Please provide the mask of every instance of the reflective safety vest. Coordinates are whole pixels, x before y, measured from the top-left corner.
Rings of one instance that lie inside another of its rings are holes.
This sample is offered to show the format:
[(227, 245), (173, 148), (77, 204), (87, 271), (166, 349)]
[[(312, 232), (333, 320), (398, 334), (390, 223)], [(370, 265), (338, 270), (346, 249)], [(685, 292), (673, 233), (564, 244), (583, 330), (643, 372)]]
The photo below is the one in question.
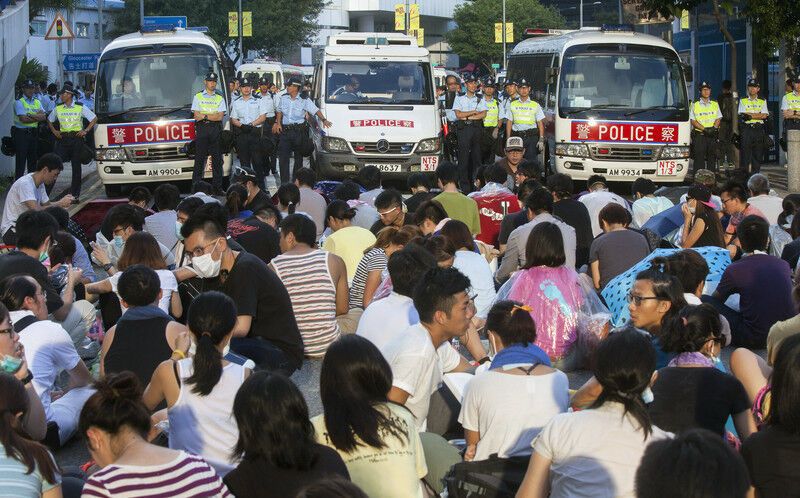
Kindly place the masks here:
[(218, 112), (220, 104), (224, 98), (222, 96), (216, 93), (212, 95), (208, 95), (204, 92), (199, 92), (196, 96), (197, 100), (198, 98), (199, 112), (205, 114), (209, 114)]
[(511, 120), (512, 120), (514, 125), (530, 126), (534, 128), (537, 126), (536, 115), (540, 107), (538, 103), (530, 99), (524, 102), (519, 99), (512, 101), (509, 107)]
[(698, 122), (705, 128), (712, 127), (718, 118), (719, 109), (719, 105), (716, 101), (710, 100), (707, 105), (702, 105), (700, 100), (693, 103), (693, 109), (694, 119)]
[[(745, 98), (741, 100), (744, 111), (744, 113), (749, 114), (756, 114), (761, 113), (765, 102), (765, 100), (757, 98), (755, 99)], [(762, 123), (765, 121), (762, 119), (751, 119), (744, 122), (747, 124)]]
[[(26, 114), (31, 115), (35, 114), (39, 112), (43, 112), (43, 108), (39, 100), (34, 98), (33, 103), (29, 103), (25, 98), (20, 98), (19, 100), (23, 106)], [(23, 127), (34, 128), (38, 126), (38, 122), (23, 123), (15, 113), (14, 118), (14, 126), (19, 127)]]
[(76, 132), (82, 130), (82, 106), (79, 104), (74, 104), (71, 108), (63, 104), (59, 104), (55, 110), (57, 119), (60, 125), (60, 132)]
[(786, 94), (784, 98), (786, 99), (789, 110), (796, 110), (800, 111), (800, 95), (795, 94), (794, 91)]
[(486, 115), (483, 121), (485, 127), (495, 127), (498, 125), (499, 111), (499, 104), (496, 99), (492, 98), (490, 101), (486, 101), (487, 111)]

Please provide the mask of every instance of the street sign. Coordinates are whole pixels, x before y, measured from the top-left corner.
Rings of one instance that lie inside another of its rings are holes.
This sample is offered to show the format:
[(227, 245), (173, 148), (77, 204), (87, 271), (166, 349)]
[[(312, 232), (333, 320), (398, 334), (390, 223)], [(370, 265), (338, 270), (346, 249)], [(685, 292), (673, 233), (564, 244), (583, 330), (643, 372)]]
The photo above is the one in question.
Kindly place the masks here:
[(100, 53), (80, 53), (78, 54), (65, 54), (63, 61), (64, 71), (95, 71), (97, 68), (97, 63)]
[(69, 24), (60, 12), (58, 12), (46, 33), (45, 38), (47, 40), (68, 40), (76, 38)]
[(169, 27), (186, 28), (188, 24), (186, 16), (145, 16), (143, 19), (143, 26), (162, 26)]
[[(242, 36), (247, 37), (252, 37), (252, 11), (244, 11), (242, 18)], [(229, 37), (238, 37), (238, 12), (228, 12), (229, 32)]]
[(406, 27), (406, 19), (405, 4), (394, 4), (395, 20), (395, 31), (405, 31)]
[(496, 70), (500, 68), (500, 64), (498, 63), (492, 63), (491, 66), (491, 68)]
[(208, 26), (193, 26), (185, 28), (188, 30), (206, 33), (210, 31), (209, 30)]

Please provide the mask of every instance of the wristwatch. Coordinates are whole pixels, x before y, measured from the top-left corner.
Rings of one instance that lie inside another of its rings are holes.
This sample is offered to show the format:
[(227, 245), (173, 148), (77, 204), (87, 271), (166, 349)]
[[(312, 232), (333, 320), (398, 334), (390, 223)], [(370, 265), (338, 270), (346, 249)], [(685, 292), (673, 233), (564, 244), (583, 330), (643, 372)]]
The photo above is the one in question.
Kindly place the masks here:
[(28, 373), (26, 377), (21, 380), (22, 384), (25, 386), (26, 386), (31, 383), (33, 379), (33, 375), (32, 372), (28, 371)]
[(103, 270), (107, 272), (114, 266), (112, 263), (107, 263), (102, 266)]

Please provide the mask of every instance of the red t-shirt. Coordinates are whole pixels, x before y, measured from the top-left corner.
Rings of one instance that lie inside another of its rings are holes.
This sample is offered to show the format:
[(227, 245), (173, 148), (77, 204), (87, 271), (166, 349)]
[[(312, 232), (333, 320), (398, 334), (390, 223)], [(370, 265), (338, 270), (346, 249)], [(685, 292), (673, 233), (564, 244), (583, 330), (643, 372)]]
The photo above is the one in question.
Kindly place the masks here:
[(498, 247), (498, 239), (501, 223), (505, 215), (519, 211), (520, 208), (517, 196), (504, 187), (494, 184), (490, 184), (480, 191), (470, 195), (471, 198), (476, 201), (478, 208), (481, 233), (475, 238), (485, 243)]

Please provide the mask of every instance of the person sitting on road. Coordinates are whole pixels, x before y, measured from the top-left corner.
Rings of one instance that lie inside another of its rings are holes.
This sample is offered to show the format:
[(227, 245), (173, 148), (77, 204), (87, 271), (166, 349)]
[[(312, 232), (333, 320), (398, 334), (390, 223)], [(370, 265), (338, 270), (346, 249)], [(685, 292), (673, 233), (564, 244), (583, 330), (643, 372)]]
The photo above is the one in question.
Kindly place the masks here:
[[(349, 206), (356, 210), (356, 215), (352, 221), (353, 225), (371, 230), (375, 223), (379, 221), (380, 217), (375, 207), (365, 202), (358, 200), (361, 193), (360, 187), (352, 180), (346, 179), (333, 191), (333, 198), (347, 202)], [(327, 235), (327, 230), (323, 235)]]
[(411, 196), (404, 201), (408, 211), (411, 214), (415, 213), (422, 202), (432, 199), (435, 194), (431, 192), (430, 178), (428, 174), (420, 172), (416, 172), (411, 174), (410, 174), (407, 180), (407, 189), (411, 192)]
[[(97, 280), (97, 276), (92, 265), (89, 255), (82, 239), (75, 235), (71, 225), (75, 221), (70, 219), (69, 212), (64, 208), (59, 206), (51, 205), (43, 210), (52, 216), (57, 221), (60, 231), (68, 233), (73, 240), (75, 248), (75, 252), (72, 258), (72, 265), (82, 270), (83, 274), (81, 280), (84, 284), (93, 282)], [(79, 233), (83, 234), (82, 229)]]
[(750, 195), (747, 200), (748, 204), (762, 212), (767, 220), (772, 225), (778, 223), (778, 217), (783, 211), (783, 198), (776, 195), (772, 195), (768, 178), (764, 175), (760, 173), (755, 173), (747, 180), (747, 187)]
[(639, 176), (632, 185), (632, 194), (635, 200), (632, 206), (632, 221), (635, 227), (642, 228), (651, 217), (664, 211), (674, 205), (667, 197), (655, 195), (657, 188), (653, 181)]
[(442, 205), (437, 200), (431, 199), (420, 204), (414, 215), (414, 222), (420, 229), (423, 235), (427, 236), (437, 233), (446, 222), (450, 220), (447, 213)]
[(157, 212), (145, 218), (145, 230), (153, 235), (159, 243), (171, 249), (174, 248), (178, 240), (176, 229), (177, 215), (176, 208), (181, 200), (179, 189), (174, 185), (170, 183), (165, 183), (156, 188), (154, 192), (154, 206)]
[(470, 233), (468, 228), (463, 222), (456, 220), (450, 220), (443, 225), (440, 233), (446, 240), (449, 246), (449, 252), (454, 253), (453, 267), (469, 278), (474, 299), (477, 318), (485, 319), (496, 296), (494, 277), (486, 258), (481, 254), (475, 251), (475, 242)]
[(273, 204), (266, 204), (246, 219), (232, 220), (227, 223), (227, 234), (247, 252), (258, 257), (267, 264), (276, 256), (280, 254), (279, 239), (277, 228), (282, 218), (281, 214)]
[(145, 211), (147, 210), (152, 199), (152, 195), (150, 191), (147, 187), (141, 186), (135, 186), (131, 191), (128, 197), (128, 204), (135, 206)]
[(237, 168), (234, 180), (246, 188), (247, 196), (243, 208), (254, 213), (259, 210), (268, 205), (274, 205), (268, 193), (263, 190), (259, 184), (256, 173), (251, 169)]
[(204, 201), (197, 197), (190, 196), (180, 201), (176, 208), (176, 220), (173, 229), (175, 233), (177, 241), (175, 245), (170, 249), (177, 263), (176, 266), (179, 267), (184, 266), (187, 256), (184, 250), (184, 239), (181, 233), (182, 227), (190, 217), (199, 207), (204, 205)]
[(376, 197), (378, 196), (383, 189), (381, 185), (381, 170), (376, 166), (369, 165), (361, 168), (358, 172), (356, 180), (365, 190), (359, 197), (360, 200), (374, 206)]
[(737, 237), (737, 228), (744, 218), (748, 216), (755, 215), (767, 221), (766, 216), (755, 206), (748, 202), (748, 194), (744, 185), (734, 182), (728, 182), (722, 189), (721, 196), (722, 208), (725, 214), (729, 215), (730, 219), (725, 231), (725, 243), (731, 252), (732, 258), (738, 255), (742, 250), (740, 241)]
[(628, 228), (632, 220), (630, 212), (618, 204), (610, 203), (600, 210), (598, 217), (604, 233), (593, 240), (590, 247), (589, 259), (592, 278), (595, 289), (601, 290), (615, 277), (625, 272), (647, 256), (651, 252), (647, 239), (640, 233)]
[[(525, 199), (535, 190), (543, 186), (537, 180), (533, 179), (529, 179), (524, 182), (516, 189), (517, 203), (520, 209), (513, 213), (507, 214), (501, 222), (498, 237), (498, 247), (500, 254), (504, 254), (506, 249), (509, 236), (515, 229), (529, 222), (528, 213), (525, 208)], [(588, 257), (588, 244), (586, 250), (586, 257)], [(587, 214), (587, 224), (588, 222), (588, 212)]]
[(398, 191), (394, 189), (386, 189), (379, 193), (374, 201), (374, 205), (379, 218), (370, 228), (373, 234), (377, 235), (379, 231), (385, 227), (392, 226), (399, 228), (404, 226), (413, 224), (413, 216), (407, 212), (407, 207), (404, 202), (402, 194)]
[(712, 246), (725, 247), (724, 232), (718, 216), (711, 201), (711, 191), (703, 185), (693, 185), (686, 194), (686, 200), (682, 203), (681, 208), (684, 218), (681, 237), (681, 247), (686, 248)]
[(458, 166), (452, 163), (443, 162), (437, 167), (436, 174), (438, 182), (442, 192), (434, 197), (433, 200), (439, 202), (444, 208), (450, 218), (459, 220), (463, 222), (469, 227), (470, 231), (473, 235), (477, 235), (481, 233), (480, 222), (477, 203), (472, 199), (458, 191)]
[(506, 139), (505, 149), (505, 157), (495, 162), (495, 164), (503, 167), (507, 174), (505, 185), (508, 189), (513, 191), (523, 180), (517, 177), (521, 167), (526, 170), (527, 178), (539, 179), (536, 174), (534, 165), (524, 159), (524, 153), (525, 151), (522, 137), (510, 137)]
[[(314, 221), (309, 214), (303, 211), (298, 210), (298, 206), (300, 201), (300, 190), (295, 184), (289, 183), (285, 183), (279, 187), (276, 194), (278, 202), (277, 206), (282, 216), (285, 217), (292, 214), (300, 214)], [(316, 222), (315, 224), (315, 235), (316, 233)]]
[(611, 202), (618, 204), (629, 211), (628, 203), (621, 197), (609, 191), (605, 177), (598, 175), (591, 175), (587, 183), (589, 192), (577, 199), (586, 206), (589, 213), (592, 224), (592, 231), (594, 238), (602, 233), (602, 228), (600, 225), (598, 216), (601, 209)]
[(328, 205), (325, 218), (326, 226), (330, 227), (332, 232), (325, 238), (322, 249), (340, 257), (345, 263), (348, 282), (352, 282), (359, 264), (366, 251), (375, 244), (376, 238), (369, 230), (353, 225), (352, 220), (356, 214), (356, 210), (343, 201), (335, 200)]
[(300, 212), (307, 213), (315, 223), (317, 230), (317, 241), (320, 238), (325, 227), (326, 215), (326, 200), (322, 195), (314, 190), (317, 178), (316, 172), (309, 168), (301, 168), (294, 172), (294, 184), (299, 188), (300, 200), (296, 208)]
[[(547, 189), (552, 193), (554, 201), (553, 206), (553, 215), (574, 228), (576, 233), (576, 268), (580, 268), (589, 263), (589, 252), (593, 238), (591, 221), (588, 210), (585, 205), (574, 198), (574, 182), (568, 174), (557, 173), (548, 176), (546, 182)], [(528, 221), (526, 217), (524, 223)]]
[(498, 237), (502, 220), (506, 215), (519, 211), (521, 207), (517, 201), (517, 196), (510, 191), (504, 184), (506, 177), (506, 171), (499, 164), (485, 167), (486, 183), (480, 190), (469, 195), (476, 202), (478, 207), (481, 232), (476, 238), (486, 244), (493, 246), (498, 246)]

